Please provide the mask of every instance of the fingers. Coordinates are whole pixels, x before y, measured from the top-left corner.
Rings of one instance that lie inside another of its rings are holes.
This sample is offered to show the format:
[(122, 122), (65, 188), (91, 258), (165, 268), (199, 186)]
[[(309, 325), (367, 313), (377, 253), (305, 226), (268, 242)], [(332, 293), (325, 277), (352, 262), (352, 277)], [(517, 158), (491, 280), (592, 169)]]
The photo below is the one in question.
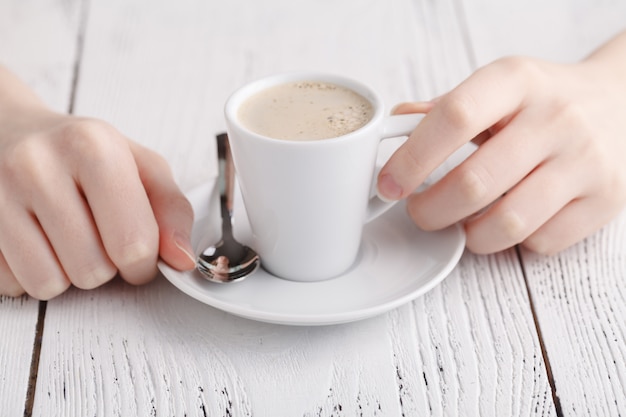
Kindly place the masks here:
[(47, 300), (65, 291), (69, 287), (70, 282), (57, 260), (56, 256), (34, 216), (22, 210), (16, 204), (3, 207), (3, 219), (11, 219), (10, 227), (2, 226), (3, 232), (0, 236), (0, 249), (9, 272), (5, 276), (4, 265), (0, 268), (3, 275), (2, 282), (10, 287), (8, 288), (3, 287), (1, 292), (6, 293), (12, 289), (17, 290), (14, 280), (18, 282), (21, 288), (36, 299)]
[(587, 198), (572, 201), (558, 213), (522, 242), (524, 246), (537, 253), (551, 255), (563, 250), (595, 232), (608, 222), (618, 213), (614, 210), (606, 211), (607, 203), (591, 198)]
[(408, 200), (408, 210), (414, 221), (425, 230), (433, 230), (445, 227), (461, 220), (485, 208), (522, 180), (542, 162), (556, 152), (555, 143), (547, 138), (561, 133), (544, 130), (545, 140), (540, 140), (541, 145), (528, 146), (529, 133), (527, 127), (535, 116), (527, 113), (518, 116), (497, 134), (485, 143), (475, 152), (438, 182), (423, 192), (410, 196)]
[(2, 253), (0, 251), (0, 295), (3, 295), (11, 297), (17, 297), (24, 294), (24, 290), (15, 277), (12, 272)]
[(155, 216), (159, 231), (159, 253), (163, 260), (173, 267), (180, 270), (190, 270), (194, 268), (196, 261), (193, 249), (190, 242), (190, 237), (194, 216), (191, 206), (176, 184), (170, 169), (166, 161), (154, 152), (137, 144), (132, 143), (131, 148), (137, 162), (138, 168)]
[(80, 144), (83, 149), (74, 155), (98, 155), (87, 164), (80, 160), (73, 160), (78, 182), (81, 186), (106, 252), (108, 256), (124, 279), (133, 284), (142, 284), (152, 279), (156, 274), (156, 262), (158, 254), (158, 227), (127, 140), (107, 125), (90, 122), (82, 125), (76, 123), (73, 127), (77, 132), (65, 132), (85, 138)]
[(421, 102), (413, 102), (401, 103), (393, 108), (391, 112), (393, 114), (402, 114), (423, 113), (427, 113), (434, 107), (435, 103), (432, 101), (425, 102), (423, 101)]
[(523, 104), (526, 92), (524, 86), (517, 78), (524, 76), (505, 60), (478, 70), (465, 81), (449, 93), (439, 98), (405, 143), (394, 154), (379, 173), (379, 194), (388, 199), (398, 199), (406, 197), (421, 184), (432, 171), (457, 149), (493, 125), (505, 116), (517, 113)]
[[(190, 235), (193, 222), (193, 209), (177, 186), (167, 162), (154, 152), (118, 135), (119, 143), (110, 140), (105, 144), (95, 141), (96, 152), (103, 155), (97, 162), (78, 174), (107, 254), (119, 270), (122, 277), (131, 283), (142, 284), (156, 275), (156, 261), (159, 254), (168, 264), (182, 271), (195, 268), (195, 259), (190, 241)], [(108, 185), (97, 184), (106, 173)]]
[[(467, 241), (467, 248), (476, 253), (493, 253), (526, 241), (541, 228), (552, 219), (562, 216), (564, 208), (581, 198), (580, 193), (592, 188), (592, 179), (584, 170), (572, 170), (563, 159), (555, 159), (540, 166), (504, 196), (490, 207), (483, 213), (466, 221)], [(557, 235), (551, 236), (562, 241), (562, 236)], [(571, 179), (572, 183), (563, 181), (564, 177)]]
[[(70, 281), (80, 289), (93, 289), (111, 280), (117, 274), (117, 269), (107, 255), (92, 217), (88, 206), (69, 177), (65, 177), (57, 181), (57, 187), (37, 190), (33, 198), (33, 204), (34, 212), (57, 257)], [(59, 195), (63, 195), (63, 199), (58, 199)]]

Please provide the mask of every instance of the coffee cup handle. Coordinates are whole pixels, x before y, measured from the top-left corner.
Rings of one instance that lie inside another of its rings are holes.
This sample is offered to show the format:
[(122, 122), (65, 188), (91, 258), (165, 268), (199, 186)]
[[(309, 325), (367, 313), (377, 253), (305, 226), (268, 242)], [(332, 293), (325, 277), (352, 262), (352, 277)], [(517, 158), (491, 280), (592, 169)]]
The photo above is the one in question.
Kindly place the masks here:
[[(386, 118), (383, 122), (383, 128), (381, 140), (404, 136), (409, 136), (423, 118), (425, 114), (419, 114), (415, 113), (413, 114), (393, 115)], [(380, 198), (376, 192), (376, 178), (373, 185), (370, 199), (368, 205), (366, 215), (366, 222), (370, 222), (385, 212), (398, 202), (397, 200), (393, 201), (387, 201)], [(377, 167), (377, 172), (383, 167)]]

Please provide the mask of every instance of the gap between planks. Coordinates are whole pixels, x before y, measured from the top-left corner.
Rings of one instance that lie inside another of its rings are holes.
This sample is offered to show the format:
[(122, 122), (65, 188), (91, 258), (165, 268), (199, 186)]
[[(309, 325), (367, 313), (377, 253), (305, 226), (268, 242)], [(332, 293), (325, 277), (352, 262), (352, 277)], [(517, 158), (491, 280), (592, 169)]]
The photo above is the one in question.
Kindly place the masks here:
[(516, 255), (521, 268), (521, 270), (528, 297), (530, 310), (532, 315), (541, 352), (546, 369), (547, 376), (557, 417), (563, 417), (562, 406), (561, 408), (560, 399), (557, 393), (551, 365), (549, 359), (541, 329), (538, 319), (533, 299), (528, 280), (528, 278), (519, 246), (516, 246)]
[(47, 306), (47, 301), (40, 301), (39, 304), (38, 315), (34, 340), (34, 344), (32, 352), (31, 363), (24, 412), (24, 417), (31, 417), (35, 398), (38, 370), (41, 351), (45, 317)]

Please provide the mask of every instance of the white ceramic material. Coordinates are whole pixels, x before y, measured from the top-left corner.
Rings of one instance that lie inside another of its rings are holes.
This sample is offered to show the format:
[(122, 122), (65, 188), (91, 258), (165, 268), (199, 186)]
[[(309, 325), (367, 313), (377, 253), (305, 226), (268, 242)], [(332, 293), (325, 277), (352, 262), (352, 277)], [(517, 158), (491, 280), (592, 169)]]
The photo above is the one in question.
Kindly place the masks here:
[[(198, 271), (184, 272), (177, 271), (160, 261), (159, 269), (170, 282), (186, 294), (204, 303), (236, 315), (254, 320), (291, 325), (324, 325), (348, 322), (368, 318), (391, 310), (422, 295), (440, 283), (452, 270), (462, 255), (466, 238), (461, 227), (455, 226), (436, 232), (425, 232), (416, 227), (406, 215), (404, 203), (400, 203), (365, 226), (362, 240), (356, 262), (346, 273), (334, 279), (316, 282), (298, 282), (277, 278), (262, 268), (245, 281), (226, 286), (209, 282)], [(215, 183), (209, 183), (187, 194), (197, 217), (192, 233), (192, 243), (199, 251), (209, 241), (214, 240), (219, 232), (219, 217), (215, 207), (208, 204)], [(251, 233), (245, 212), (241, 207), (241, 197), (236, 194), (235, 207), (235, 234), (242, 243), (250, 243)]]
[[(354, 262), (359, 250), (363, 226), (392, 206), (371, 195), (378, 147), (381, 139), (407, 135), (413, 130), (423, 115), (387, 116), (379, 95), (361, 83), (338, 76), (312, 72), (295, 72), (272, 76), (253, 82), (236, 91), (225, 104), (225, 116), (236, 169), (253, 234), (250, 244), (259, 254), (265, 268), (280, 277), (298, 281), (319, 281), (335, 277), (346, 271)], [(314, 80), (342, 85), (357, 92), (369, 100), (374, 108), (374, 117), (364, 127), (341, 137), (326, 140), (298, 142), (272, 139), (254, 133), (242, 126), (237, 117), (239, 106), (250, 96), (273, 85), (302, 80)]]

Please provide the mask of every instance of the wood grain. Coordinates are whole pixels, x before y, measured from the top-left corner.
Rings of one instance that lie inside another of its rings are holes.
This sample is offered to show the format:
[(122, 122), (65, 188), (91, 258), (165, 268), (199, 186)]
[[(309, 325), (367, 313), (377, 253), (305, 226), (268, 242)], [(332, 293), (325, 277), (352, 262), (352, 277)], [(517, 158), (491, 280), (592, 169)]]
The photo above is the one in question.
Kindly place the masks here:
[[(523, 262), (529, 288), (550, 367), (559, 411), (568, 416), (611, 416), (626, 415), (625, 349), (626, 331), (625, 289), (626, 276), (623, 249), (626, 244), (625, 225), (625, 212), (617, 220), (586, 240), (554, 257), (539, 256), (528, 251), (523, 252)], [(596, 2), (591, 0), (570, 2), (560, 0), (547, 3), (535, 1), (506, 5), (478, 1), (466, 5), (470, 31), (478, 64), (484, 64), (503, 55), (523, 54), (560, 62), (574, 62), (583, 58), (602, 43), (625, 28), (626, 3), (619, 1)], [(484, 13), (492, 14), (495, 18), (484, 20)], [(516, 15), (515, 19), (507, 18), (512, 12)], [(505, 32), (508, 36), (497, 36)]]
[(626, 373), (626, 350), (624, 342), (626, 338), (626, 256), (623, 249), (626, 244), (626, 213), (611, 224), (581, 243), (551, 259), (524, 251), (524, 266), (527, 272), (529, 285), (552, 369), (556, 390), (564, 415), (580, 416), (593, 415), (617, 416), (626, 414), (626, 382), (623, 377)]
[[(47, 304), (32, 415), (347, 416), (498, 416), (625, 415), (625, 332), (624, 249), (626, 218), (622, 216), (597, 234), (556, 257), (546, 258), (522, 251), (523, 269), (515, 249), (491, 256), (464, 255), (458, 267), (442, 284), (418, 300), (379, 317), (350, 324), (324, 327), (293, 327), (265, 324), (238, 318), (188, 298), (161, 277), (145, 287), (132, 287), (118, 279), (94, 291), (71, 290)], [(23, 1), (0, 0), (0, 59), (23, 76), (53, 108), (106, 119), (129, 137), (166, 156), (180, 185), (187, 190), (216, 175), (213, 136), (224, 129), (221, 106), (231, 91), (241, 84), (265, 74), (294, 69), (316, 69), (354, 76), (379, 90), (389, 105), (406, 100), (429, 99), (445, 92), (467, 77), (476, 67), (506, 54), (523, 53), (565, 61), (577, 59), (618, 29), (625, 3), (609, 0), (597, 4), (589, 0), (494, 4), (488, 1), (366, 0), (316, 1), (275, 0), (253, 3), (246, 1), (158, 0)], [(39, 304), (34, 300), (0, 298), (0, 330), (5, 336), (0, 343), (0, 401), (8, 416), (23, 414)]]
[(38, 314), (38, 302), (25, 297), (19, 298), (11, 298), (0, 296), (0, 332), (2, 336), (0, 340), (0, 402), (6, 415), (23, 415), (28, 390), (31, 364)]
[(457, 269), (442, 284), (408, 307), (400, 309), (389, 315), (394, 344), (393, 349), (398, 382), (401, 387), (403, 415), (472, 416), (556, 416), (556, 412), (541, 350), (537, 336), (521, 270), (515, 265), (517, 257), (513, 250), (491, 256), (477, 256), (466, 253)]

